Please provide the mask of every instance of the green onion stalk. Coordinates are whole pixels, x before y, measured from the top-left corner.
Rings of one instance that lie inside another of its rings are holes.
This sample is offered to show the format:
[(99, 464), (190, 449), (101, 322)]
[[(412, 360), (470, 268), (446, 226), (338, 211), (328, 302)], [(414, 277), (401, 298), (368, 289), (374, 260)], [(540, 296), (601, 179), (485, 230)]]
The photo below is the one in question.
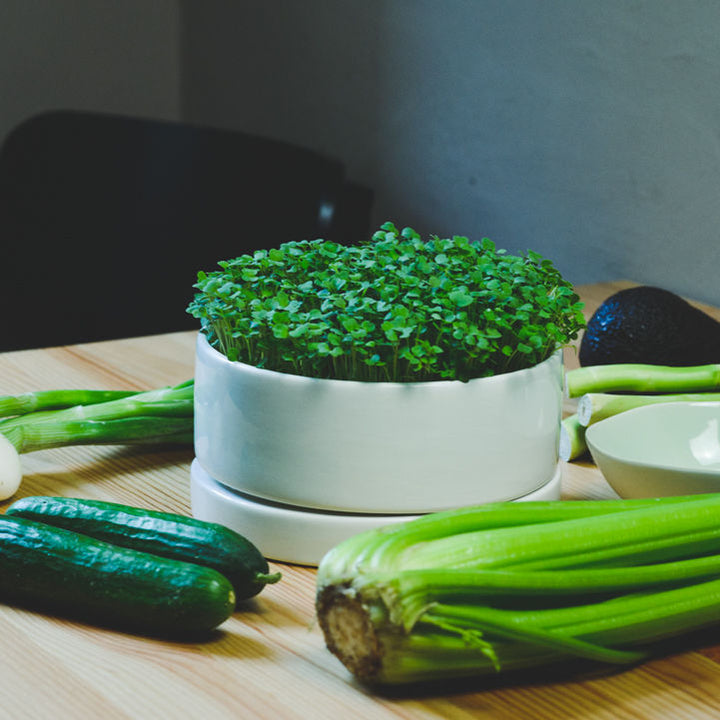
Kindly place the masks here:
[(662, 366), (646, 364), (609, 364), (578, 368), (567, 372), (565, 376), (566, 391), (569, 397), (578, 397), (587, 393), (598, 392), (664, 393), (683, 393), (720, 391), (720, 364), (696, 366)]
[(324, 557), (318, 569), (316, 607), (326, 644), (356, 678), (369, 685), (391, 685), (495, 674), (553, 664), (573, 664), (579, 659), (609, 666), (630, 666), (662, 652), (665, 640), (720, 622), (720, 494), (653, 499), (592, 501), (544, 501), (529, 503), (498, 503), (441, 512), (357, 535), (339, 544)]
[(671, 393), (660, 395), (614, 395), (610, 393), (587, 393), (578, 400), (577, 415), (578, 421), (581, 426), (586, 427), (625, 411), (648, 405), (675, 402), (720, 402), (720, 393), (704, 392), (706, 393)]
[(146, 391), (58, 390), (31, 392), (13, 396), (0, 397), (0, 494), (0, 500), (9, 498), (18, 490), (22, 477), (19, 455), (34, 451), (73, 445), (106, 444), (191, 444), (193, 436), (193, 379), (178, 385)]
[(720, 364), (682, 367), (641, 364), (610, 364), (598, 366), (589, 366), (568, 371), (564, 376), (568, 398), (578, 398), (577, 412), (562, 420), (559, 450), (561, 460), (569, 461), (579, 459), (588, 452), (585, 436), (585, 429), (595, 423), (631, 409), (652, 404), (675, 402), (720, 402)]
[(586, 427), (580, 423), (577, 412), (562, 419), (559, 443), (559, 450), (558, 454), (560, 459), (566, 462), (579, 459), (589, 451), (585, 438)]

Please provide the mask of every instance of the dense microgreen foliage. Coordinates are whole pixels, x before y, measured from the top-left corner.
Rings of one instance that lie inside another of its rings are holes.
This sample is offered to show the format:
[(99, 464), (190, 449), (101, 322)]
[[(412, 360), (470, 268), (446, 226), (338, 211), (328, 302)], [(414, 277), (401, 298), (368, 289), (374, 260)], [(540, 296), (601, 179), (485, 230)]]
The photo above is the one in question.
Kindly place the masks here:
[(583, 323), (579, 298), (550, 262), (534, 252), (512, 257), (487, 238), (477, 243), (464, 237), (422, 239), (411, 227), (399, 231), (388, 222), (365, 243), (350, 247), (323, 240), (292, 242), (219, 263), (220, 270), (198, 273), (197, 292), (187, 311), (198, 319), (210, 343), (230, 359), (268, 369), (313, 377), (375, 381), (467, 380), (534, 366), (576, 337)]

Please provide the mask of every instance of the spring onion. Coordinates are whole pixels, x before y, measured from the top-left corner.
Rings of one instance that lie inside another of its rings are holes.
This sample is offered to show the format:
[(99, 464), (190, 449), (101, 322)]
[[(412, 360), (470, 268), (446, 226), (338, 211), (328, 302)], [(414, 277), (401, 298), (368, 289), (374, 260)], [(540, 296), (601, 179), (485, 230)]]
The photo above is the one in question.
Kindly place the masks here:
[(569, 397), (579, 397), (585, 394), (595, 392), (673, 393), (706, 392), (720, 389), (720, 364), (680, 367), (682, 366), (664, 366), (644, 364), (608, 364), (610, 365), (587, 366), (568, 371), (565, 376), (566, 389)]
[(720, 393), (703, 392), (705, 393), (670, 393), (659, 395), (635, 395), (604, 393), (588, 393), (579, 398), (577, 405), (577, 412), (564, 418), (561, 425), (559, 448), (559, 458), (564, 461), (577, 460), (589, 451), (584, 437), (586, 428), (595, 423), (626, 411), (647, 405), (674, 402), (720, 402)]
[(60, 390), (52, 390), (28, 392), (0, 397), (0, 417), (20, 415), (42, 410), (51, 410), (62, 409), (78, 405), (89, 405), (124, 398), (138, 393), (134, 391), (119, 391), (62, 389)]
[(38, 391), (0, 398), (0, 500), (9, 498), (17, 491), (22, 477), (19, 454), (70, 445), (109, 444), (192, 443), (193, 425), (193, 380), (175, 386), (139, 392), (124, 391), (71, 390)]
[(588, 447), (585, 438), (585, 433), (586, 427), (581, 424), (577, 412), (564, 418), (561, 424), (559, 446), (559, 458), (564, 461), (568, 461), (578, 459), (588, 451)]
[(577, 419), (579, 424), (585, 427), (625, 411), (646, 405), (673, 402), (720, 402), (720, 393), (671, 393), (659, 395), (614, 395), (610, 393), (589, 393), (584, 395), (578, 400), (577, 411)]
[(357, 535), (339, 544), (324, 557), (318, 569), (316, 608), (327, 646), (359, 680), (371, 685), (395, 684), (494, 673), (582, 659), (614, 665), (631, 665), (662, 651), (660, 641), (720, 622), (720, 494), (655, 499), (492, 504), (437, 513)]
[(630, 409), (651, 404), (673, 402), (720, 402), (720, 392), (711, 392), (720, 389), (720, 365), (684, 366), (663, 366), (644, 364), (611, 364), (583, 367), (567, 371), (565, 375), (565, 384), (568, 397), (578, 399), (576, 413), (565, 418), (562, 422), (560, 431), (559, 458), (567, 462), (581, 458), (588, 450), (585, 440), (585, 428), (594, 423)]

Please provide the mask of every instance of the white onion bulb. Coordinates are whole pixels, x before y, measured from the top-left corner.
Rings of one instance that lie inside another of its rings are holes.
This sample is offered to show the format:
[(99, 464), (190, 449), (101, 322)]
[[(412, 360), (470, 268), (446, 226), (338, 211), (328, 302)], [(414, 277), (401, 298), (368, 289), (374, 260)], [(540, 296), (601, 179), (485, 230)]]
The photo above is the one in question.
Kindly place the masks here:
[(19, 488), (22, 478), (22, 471), (21, 467), (20, 456), (13, 445), (7, 438), (0, 434), (0, 500), (4, 500), (13, 496)]

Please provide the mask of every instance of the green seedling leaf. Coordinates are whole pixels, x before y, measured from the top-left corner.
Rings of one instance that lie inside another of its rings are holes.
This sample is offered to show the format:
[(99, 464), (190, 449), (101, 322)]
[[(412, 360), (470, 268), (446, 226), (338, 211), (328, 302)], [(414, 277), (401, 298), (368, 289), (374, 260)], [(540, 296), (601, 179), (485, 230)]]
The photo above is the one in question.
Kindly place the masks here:
[(201, 270), (197, 273), (196, 294), (187, 311), (196, 318), (210, 342), (230, 359), (279, 371), (323, 378), (402, 382), (437, 380), (469, 380), (531, 367), (574, 340), (584, 325), (581, 302), (550, 261), (533, 251), (514, 256), (499, 248), (488, 237), (475, 241), (462, 236), (422, 238), (414, 229), (387, 222), (366, 242), (348, 247), (321, 239), (292, 242), (219, 262), (216, 271)]

